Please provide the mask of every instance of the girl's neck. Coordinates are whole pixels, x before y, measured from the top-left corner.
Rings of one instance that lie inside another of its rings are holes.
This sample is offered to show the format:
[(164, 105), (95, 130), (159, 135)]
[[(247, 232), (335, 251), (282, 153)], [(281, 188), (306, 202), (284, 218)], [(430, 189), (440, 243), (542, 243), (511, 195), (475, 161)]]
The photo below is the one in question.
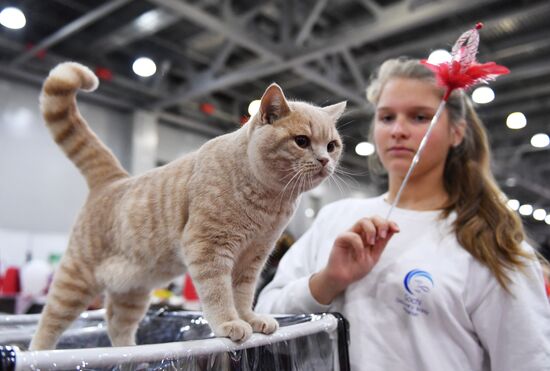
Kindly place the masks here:
[[(417, 177), (411, 177), (401, 195), (399, 202), (396, 206), (401, 208), (421, 211), (426, 210), (438, 210), (443, 208), (448, 200), (448, 195), (444, 188), (442, 174), (426, 174), (425, 176)], [(403, 180), (403, 177), (392, 176), (390, 173), (389, 182), (389, 187), (387, 197), (388, 203), (393, 203)]]

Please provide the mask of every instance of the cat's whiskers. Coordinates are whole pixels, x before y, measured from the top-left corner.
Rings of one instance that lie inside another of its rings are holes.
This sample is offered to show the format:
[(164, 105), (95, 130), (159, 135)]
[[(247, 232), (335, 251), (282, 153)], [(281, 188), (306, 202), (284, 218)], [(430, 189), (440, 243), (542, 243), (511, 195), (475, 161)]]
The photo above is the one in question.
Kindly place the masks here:
[(329, 179), (332, 180), (339, 190), (341, 195), (343, 195), (344, 194), (342, 189), (336, 178), (336, 174), (334, 172), (330, 177)]
[[(290, 195), (291, 198), (295, 198), (300, 194), (301, 183), (303, 178), (303, 175), (308, 172), (306, 171), (308, 170), (307, 168), (302, 171), (299, 172), (300, 175), (295, 183), (293, 184)], [(296, 186), (298, 186), (297, 190), (298, 190), (296, 197), (294, 197), (294, 190)]]
[(349, 169), (342, 167), (344, 166), (338, 165), (340, 166), (336, 167), (335, 171), (342, 174), (345, 174), (353, 176), (365, 176), (369, 174), (368, 170), (367, 170), (360, 172), (355, 172), (349, 170)]
[(353, 187), (360, 188), (360, 183), (351, 175), (347, 173), (336, 170), (334, 173), (334, 174), (342, 176), (339, 178), (343, 178), (341, 177), (348, 179), (353, 183)]
[(293, 164), (292, 168), (286, 171), (288, 173), (282, 177), (281, 180), (282, 181), (283, 181), (292, 176), (295, 175), (296, 171), (295, 167)]
[[(278, 202), (278, 209), (282, 208), (281, 207), (284, 194), (289, 185), (296, 179), (297, 179), (303, 170), (302, 169), (298, 169), (298, 171), (296, 171), (293, 177), (288, 181), (279, 194), (277, 198)], [(293, 164), (293, 168), (295, 167)]]

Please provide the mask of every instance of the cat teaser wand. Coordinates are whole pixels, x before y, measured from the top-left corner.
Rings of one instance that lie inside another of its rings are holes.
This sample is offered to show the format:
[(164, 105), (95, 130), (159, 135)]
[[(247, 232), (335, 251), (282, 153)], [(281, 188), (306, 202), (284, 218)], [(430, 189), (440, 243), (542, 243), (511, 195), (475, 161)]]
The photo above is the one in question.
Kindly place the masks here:
[(393, 210), (398, 203), (402, 193), (414, 169), (418, 162), (430, 135), (431, 131), (438, 121), (453, 90), (458, 89), (465, 89), (481, 82), (487, 82), (495, 79), (499, 75), (506, 74), (510, 72), (505, 66), (498, 65), (494, 62), (489, 62), (481, 64), (476, 62), (476, 55), (478, 50), (479, 40), (479, 35), (478, 30), (483, 27), (482, 23), (478, 23), (474, 28), (463, 33), (458, 39), (454, 45), (451, 53), (452, 57), (450, 61), (437, 64), (433, 64), (424, 59), (420, 62), (435, 73), (438, 85), (445, 87), (445, 93), (439, 106), (436, 111), (413, 159), (402, 183), (386, 217), (388, 220)]

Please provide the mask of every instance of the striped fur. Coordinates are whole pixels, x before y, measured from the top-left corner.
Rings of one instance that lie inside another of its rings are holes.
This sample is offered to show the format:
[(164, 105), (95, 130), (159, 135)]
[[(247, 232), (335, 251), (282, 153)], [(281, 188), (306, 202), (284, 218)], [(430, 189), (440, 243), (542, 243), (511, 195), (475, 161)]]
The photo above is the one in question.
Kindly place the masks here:
[(89, 128), (77, 109), (75, 97), (77, 90), (92, 91), (98, 87), (98, 79), (89, 69), (76, 63), (68, 62), (60, 65), (52, 70), (44, 85), (40, 99), (42, 113), (47, 125), (50, 130), (55, 141), (78, 168), (84, 176), (90, 188), (95, 188), (115, 180), (127, 178), (128, 174), (111, 152), (97, 137)]
[[(109, 335), (114, 346), (132, 345), (137, 327), (148, 306), (150, 292), (188, 270), (197, 288), (206, 318), (216, 334), (240, 341), (247, 339), (253, 331), (271, 333), (277, 329), (277, 322), (270, 317), (257, 315), (252, 310), (252, 301), (257, 277), (272, 247), (293, 214), (298, 196), (319, 184), (332, 173), (340, 157), (342, 145), (334, 124), (345, 108), (344, 103), (322, 108), (300, 102), (288, 102), (277, 85), (270, 86), (262, 98), (261, 111), (244, 126), (234, 132), (210, 140), (197, 151), (166, 165), (130, 178), (112, 154), (91, 131), (77, 109), (75, 95), (78, 89), (91, 90), (97, 88), (97, 79), (86, 67), (73, 63), (64, 63), (55, 68), (45, 82), (41, 98), (42, 112), (55, 140), (86, 178), (91, 192), (73, 228), (67, 250), (55, 275), (39, 325), (30, 347), (34, 350), (54, 348), (60, 335), (99, 293), (105, 293)], [(294, 138), (299, 135), (306, 135), (312, 140), (308, 148), (300, 148)], [(331, 142), (337, 143), (335, 149), (329, 153), (326, 146)], [(321, 156), (329, 161), (325, 166), (321, 166)]]

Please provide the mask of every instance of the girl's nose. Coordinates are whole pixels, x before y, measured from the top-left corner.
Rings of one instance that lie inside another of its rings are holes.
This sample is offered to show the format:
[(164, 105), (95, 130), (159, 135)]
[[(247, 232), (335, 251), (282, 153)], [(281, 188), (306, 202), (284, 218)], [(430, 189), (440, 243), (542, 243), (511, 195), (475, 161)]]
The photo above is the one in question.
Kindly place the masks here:
[(409, 136), (408, 124), (405, 117), (404, 118), (401, 115), (397, 116), (392, 126), (391, 131), (392, 138), (405, 138)]

